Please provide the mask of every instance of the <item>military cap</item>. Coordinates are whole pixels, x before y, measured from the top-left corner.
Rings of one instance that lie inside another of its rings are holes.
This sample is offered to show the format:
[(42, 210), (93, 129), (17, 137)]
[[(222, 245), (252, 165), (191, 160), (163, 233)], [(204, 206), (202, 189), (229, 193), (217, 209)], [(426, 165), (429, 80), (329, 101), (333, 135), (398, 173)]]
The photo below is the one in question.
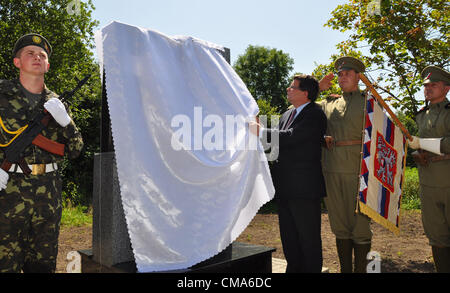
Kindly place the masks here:
[(422, 71), (421, 75), (424, 80), (423, 84), (426, 84), (430, 82), (437, 82), (442, 81), (448, 85), (450, 85), (450, 73), (443, 69), (439, 67), (435, 66), (428, 66)]
[(15, 57), (18, 51), (24, 47), (31, 45), (37, 46), (42, 48), (46, 51), (48, 56), (50, 56), (52, 52), (52, 49), (50, 44), (44, 37), (40, 35), (35, 33), (30, 33), (32, 34), (27, 34), (18, 39), (15, 44), (13, 51), (13, 56)]
[(353, 57), (347, 56), (346, 56), (338, 58), (335, 62), (335, 69), (339, 72), (343, 70), (348, 70), (352, 69), (359, 73), (360, 72), (364, 72), (365, 70), (365, 65), (359, 60)]

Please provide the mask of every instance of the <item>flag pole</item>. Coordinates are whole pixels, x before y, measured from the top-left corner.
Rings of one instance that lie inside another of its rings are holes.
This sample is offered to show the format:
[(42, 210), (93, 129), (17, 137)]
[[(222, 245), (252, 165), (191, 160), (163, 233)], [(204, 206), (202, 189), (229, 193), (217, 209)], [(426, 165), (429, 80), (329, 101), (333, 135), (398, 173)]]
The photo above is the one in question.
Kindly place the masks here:
[(390, 108), (389, 106), (378, 93), (375, 89), (372, 84), (368, 79), (363, 73), (360, 73), (360, 78), (368, 88), (377, 100), (382, 107), (388, 112), (395, 123), (401, 130), (406, 137), (410, 140), (412, 140), (412, 137), (409, 132), (406, 128), (400, 121), (398, 118)]

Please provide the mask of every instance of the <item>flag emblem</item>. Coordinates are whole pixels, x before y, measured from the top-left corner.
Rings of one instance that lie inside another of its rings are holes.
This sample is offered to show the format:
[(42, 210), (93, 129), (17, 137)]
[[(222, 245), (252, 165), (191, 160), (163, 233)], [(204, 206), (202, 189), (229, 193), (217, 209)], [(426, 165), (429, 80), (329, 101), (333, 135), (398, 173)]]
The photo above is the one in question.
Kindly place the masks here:
[(406, 152), (407, 142), (401, 130), (397, 127), (372, 95), (368, 94), (365, 117), (363, 153), (361, 162), (360, 183), (360, 188), (358, 198), (358, 203), (359, 211), (396, 234), (400, 233), (399, 232), (400, 207), (402, 195), (402, 188), (404, 177), (404, 171), (406, 160)]
[(384, 136), (377, 131), (377, 138), (376, 153), (374, 159), (374, 175), (380, 182), (383, 186), (387, 188), (390, 192), (394, 192), (394, 179), (396, 175), (397, 171), (396, 167), (397, 165), (397, 152), (386, 140)]

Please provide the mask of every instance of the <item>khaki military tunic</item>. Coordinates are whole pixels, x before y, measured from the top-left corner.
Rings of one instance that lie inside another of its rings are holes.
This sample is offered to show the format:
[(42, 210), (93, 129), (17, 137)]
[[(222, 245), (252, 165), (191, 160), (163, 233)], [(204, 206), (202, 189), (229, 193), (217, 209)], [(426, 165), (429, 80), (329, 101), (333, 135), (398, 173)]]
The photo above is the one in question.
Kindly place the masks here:
[[(450, 247), (450, 160), (443, 160), (441, 161), (431, 162), (426, 166), (418, 165), (422, 214), (422, 219), (425, 232), (429, 240), (431, 245)], [(447, 98), (443, 101), (436, 104), (431, 104), (425, 109), (419, 112), (416, 117), (418, 129), (418, 137), (423, 138), (442, 138), (440, 149), (441, 153), (448, 155), (450, 152), (450, 104)], [(427, 153), (430, 157), (438, 155)]]
[[(369, 217), (355, 212), (356, 208), (357, 197), (359, 189), (359, 175), (361, 159), (361, 144), (356, 145), (340, 146), (336, 146), (331, 150), (324, 149), (323, 153), (322, 162), (326, 184), (327, 196), (325, 199), (329, 215), (331, 229), (338, 239), (352, 239), (355, 243), (362, 244), (370, 243), (372, 235), (370, 228)], [(361, 141), (363, 128), (365, 99), (363, 94), (360, 90), (346, 94), (340, 97), (329, 97), (319, 102), (327, 117), (327, 135), (333, 137), (335, 141)]]
[[(25, 176), (23, 173), (9, 172), (9, 178), (6, 189), (0, 191), (0, 272), (14, 272), (18, 273), (22, 270), (26, 272), (54, 272), (56, 267), (57, 246), (62, 207), (61, 200), (61, 180), (59, 172), (50, 172), (38, 175)], [(42, 109), (43, 103), (51, 98), (58, 98), (56, 94), (45, 88), (40, 99), (26, 94), (18, 81), (0, 80), (0, 116), (6, 128), (10, 131), (15, 131), (24, 126), (33, 118), (36, 108)], [(79, 155), (83, 146), (82, 137), (73, 121), (66, 127), (62, 127), (52, 120), (41, 134), (50, 139), (65, 145), (65, 151), (69, 158), (73, 158)], [(27, 164), (60, 163), (64, 157), (52, 154), (32, 144), (24, 151), (24, 158)], [(5, 144), (14, 136), (0, 129), (0, 143)], [(4, 154), (0, 151), (0, 163), (4, 158)]]

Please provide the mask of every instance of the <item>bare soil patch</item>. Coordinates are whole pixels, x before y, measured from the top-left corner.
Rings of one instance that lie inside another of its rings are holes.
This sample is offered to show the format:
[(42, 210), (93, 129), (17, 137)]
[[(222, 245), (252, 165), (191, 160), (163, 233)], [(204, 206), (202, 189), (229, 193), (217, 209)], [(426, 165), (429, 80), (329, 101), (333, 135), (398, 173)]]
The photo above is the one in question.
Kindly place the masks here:
[[(378, 252), (381, 256), (381, 271), (387, 273), (428, 273), (435, 272), (430, 247), (423, 230), (420, 211), (402, 211), (401, 220), (401, 232), (399, 236), (395, 236), (392, 232), (373, 222), (371, 223), (373, 235), (372, 250)], [(279, 231), (277, 214), (257, 214), (247, 228), (236, 241), (276, 248), (273, 257), (284, 259)], [(59, 250), (57, 262), (57, 272), (65, 273), (69, 260), (66, 259), (68, 252), (92, 248), (92, 225), (83, 227), (61, 227), (59, 242)], [(327, 213), (322, 213), (322, 238), (324, 266), (329, 268), (331, 273), (339, 272), (339, 263), (335, 243), (335, 238), (330, 228)]]

